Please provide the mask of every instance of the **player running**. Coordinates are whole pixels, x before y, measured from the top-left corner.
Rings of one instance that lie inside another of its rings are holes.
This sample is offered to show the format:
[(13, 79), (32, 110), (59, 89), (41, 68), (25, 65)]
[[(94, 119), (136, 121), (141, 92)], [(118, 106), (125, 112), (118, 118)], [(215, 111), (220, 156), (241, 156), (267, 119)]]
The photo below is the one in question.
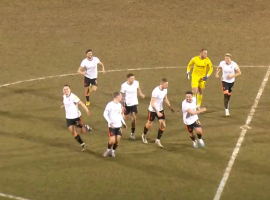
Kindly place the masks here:
[(104, 74), (106, 73), (105, 68), (103, 64), (97, 57), (93, 57), (92, 55), (92, 51), (93, 50), (89, 49), (86, 51), (86, 55), (87, 57), (82, 61), (80, 66), (78, 70), (78, 73), (84, 76), (84, 82), (86, 101), (86, 105), (89, 106), (90, 106), (90, 99), (89, 94), (90, 96), (90, 92), (96, 92), (97, 90), (97, 81), (98, 71), (97, 67), (98, 65), (102, 66), (102, 70)]
[(76, 127), (79, 128), (80, 133), (84, 133), (87, 131), (92, 131), (92, 128), (87, 125), (84, 125), (84, 124), (81, 117), (81, 113), (78, 108), (78, 104), (82, 106), (86, 112), (88, 116), (90, 116), (90, 112), (86, 106), (75, 94), (71, 93), (71, 90), (69, 85), (65, 85), (63, 88), (63, 94), (64, 92), (63, 99), (63, 106), (61, 106), (65, 108), (67, 125), (70, 132), (82, 147), (82, 151), (85, 151), (87, 147), (85, 143), (82, 140), (80, 136), (77, 132)]
[(163, 147), (160, 141), (161, 138), (166, 126), (165, 121), (165, 115), (163, 107), (163, 101), (165, 101), (165, 102), (172, 112), (174, 112), (174, 110), (171, 106), (169, 101), (167, 97), (168, 80), (166, 78), (162, 78), (160, 85), (155, 88), (152, 92), (152, 94), (150, 104), (148, 110), (148, 120), (144, 128), (144, 131), (142, 135), (142, 139), (143, 143), (148, 143), (146, 136), (147, 133), (149, 129), (152, 125), (156, 117), (158, 118), (160, 125), (155, 143), (161, 148), (163, 148)]
[(119, 144), (122, 134), (122, 126), (127, 129), (127, 127), (122, 115), (122, 106), (121, 104), (122, 96), (120, 92), (114, 92), (114, 100), (108, 103), (104, 111), (103, 117), (104, 115), (104, 117), (108, 123), (109, 140), (107, 149), (104, 153), (103, 156), (105, 157), (109, 155), (109, 152), (112, 157), (115, 157), (115, 151), (117, 148)]
[(207, 56), (207, 51), (206, 49), (202, 49), (199, 56), (196, 56), (192, 58), (187, 67), (187, 79), (190, 79), (190, 75), (191, 67), (194, 66), (193, 68), (191, 85), (194, 98), (195, 97), (196, 97), (197, 103), (197, 108), (199, 109), (201, 105), (203, 96), (203, 91), (205, 88), (206, 81), (212, 73), (213, 72), (213, 68), (212, 64), (210, 60)]
[(235, 62), (230, 59), (232, 59), (232, 55), (228, 53), (226, 53), (225, 56), (225, 60), (220, 62), (220, 63), (216, 71), (216, 78), (219, 78), (219, 73), (222, 69), (222, 87), (224, 95), (224, 99), (225, 115), (228, 116), (230, 115), (229, 110), (229, 103), (233, 85), (234, 87), (235, 77), (236, 77), (242, 74), (241, 73), (239, 66)]
[(186, 126), (187, 129), (190, 134), (190, 137), (193, 142), (193, 146), (194, 148), (198, 148), (197, 140), (196, 139), (193, 131), (195, 130), (197, 134), (197, 136), (199, 140), (200, 145), (203, 147), (205, 146), (204, 142), (202, 139), (202, 129), (201, 125), (199, 121), (198, 114), (206, 111), (206, 109), (205, 108), (201, 108), (201, 109), (197, 111), (196, 108), (196, 99), (191, 91), (185, 92), (186, 98), (182, 103), (182, 109), (183, 117), (183, 121)]
[(139, 83), (135, 78), (134, 74), (131, 73), (127, 74), (127, 81), (122, 84), (120, 92), (122, 93), (122, 104), (124, 112), (124, 119), (127, 119), (127, 115), (131, 115), (132, 120), (131, 127), (131, 133), (130, 138), (134, 140), (135, 140), (135, 128), (137, 115), (138, 109), (138, 99), (137, 94), (138, 94), (143, 98), (145, 97), (140, 88)]

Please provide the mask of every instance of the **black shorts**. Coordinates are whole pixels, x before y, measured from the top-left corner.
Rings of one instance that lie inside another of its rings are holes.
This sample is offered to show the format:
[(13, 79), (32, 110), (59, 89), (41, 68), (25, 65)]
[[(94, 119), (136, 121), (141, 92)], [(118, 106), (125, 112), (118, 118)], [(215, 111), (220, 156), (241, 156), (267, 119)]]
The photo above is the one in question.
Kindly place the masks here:
[(124, 115), (127, 115), (131, 113), (131, 114), (134, 113), (138, 113), (138, 106), (136, 105), (132, 105), (134, 106), (125, 106), (125, 111)]
[(84, 76), (84, 87), (90, 87), (88, 86), (93, 85), (97, 86), (97, 78), (93, 79), (87, 78), (89, 77)]
[(108, 133), (109, 137), (121, 135), (119, 136), (122, 136), (122, 128), (110, 128), (109, 126)]
[(158, 111), (163, 114), (161, 117), (158, 116), (156, 112), (154, 112), (148, 111), (148, 120), (150, 121), (154, 121), (156, 116), (158, 119), (158, 120), (162, 120), (160, 119), (165, 120), (165, 114), (163, 110), (162, 111)]
[(81, 117), (77, 117), (79, 118), (71, 119), (66, 119), (67, 124), (67, 128), (68, 127), (72, 125), (74, 125), (80, 128), (81, 128), (85, 125), (84, 124)]
[(193, 133), (193, 129), (196, 128), (200, 128), (201, 126), (200, 122), (199, 121), (198, 119), (197, 121), (192, 124), (188, 125), (186, 125), (186, 127), (189, 133)]
[(232, 87), (234, 86), (234, 81), (233, 83), (229, 83), (222, 81), (222, 89), (224, 94), (227, 93), (227, 90), (229, 95), (230, 95), (232, 91)]

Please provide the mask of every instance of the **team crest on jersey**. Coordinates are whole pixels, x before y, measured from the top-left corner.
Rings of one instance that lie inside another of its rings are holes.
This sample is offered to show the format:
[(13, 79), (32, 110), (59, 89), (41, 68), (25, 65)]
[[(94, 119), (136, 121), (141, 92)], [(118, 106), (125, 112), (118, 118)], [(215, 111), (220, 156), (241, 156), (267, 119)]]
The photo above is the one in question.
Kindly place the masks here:
[(206, 62), (203, 63), (206, 64)]

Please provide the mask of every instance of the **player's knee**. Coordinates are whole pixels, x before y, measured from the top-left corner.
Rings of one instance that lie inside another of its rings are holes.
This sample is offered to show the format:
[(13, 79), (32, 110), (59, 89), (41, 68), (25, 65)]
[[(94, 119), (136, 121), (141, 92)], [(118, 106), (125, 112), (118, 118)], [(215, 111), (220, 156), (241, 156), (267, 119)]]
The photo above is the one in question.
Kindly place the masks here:
[(203, 93), (203, 89), (201, 88), (199, 88), (198, 93), (202, 95)]
[(166, 127), (166, 124), (165, 123), (161, 123), (160, 128), (163, 132), (164, 131)]
[(132, 117), (132, 123), (134, 123), (135, 125), (136, 121), (136, 117)]
[(153, 124), (153, 122), (152, 121), (148, 121), (146, 124), (147, 127), (151, 127)]
[(110, 144), (114, 144), (116, 140), (115, 139), (114, 137), (110, 137), (109, 142)]
[(96, 92), (97, 91), (97, 87), (95, 86), (96, 87), (93, 86), (92, 88), (92, 92)]

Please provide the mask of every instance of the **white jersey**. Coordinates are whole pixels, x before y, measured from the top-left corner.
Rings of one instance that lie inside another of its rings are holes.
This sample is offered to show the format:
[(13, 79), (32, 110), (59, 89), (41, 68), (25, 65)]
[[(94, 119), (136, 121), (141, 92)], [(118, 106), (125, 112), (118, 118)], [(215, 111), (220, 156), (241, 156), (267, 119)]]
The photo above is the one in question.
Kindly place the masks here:
[[(156, 100), (154, 104), (156, 109), (157, 109), (157, 111), (162, 111), (163, 109), (163, 103), (164, 99), (167, 94), (167, 89), (165, 89), (161, 90), (160, 87), (161, 86), (157, 86), (152, 92), (152, 96), (150, 97), (156, 98)], [(156, 111), (154, 110), (151, 105), (151, 100), (150, 103), (148, 110), (149, 108), (149, 111), (154, 112)]]
[(98, 75), (98, 63), (100, 63), (100, 60), (96, 57), (92, 57), (92, 59), (90, 60), (87, 58), (86, 58), (82, 61), (80, 66), (84, 68), (86, 72), (85, 77), (92, 79), (96, 79)]
[(121, 85), (121, 89), (120, 92), (125, 94), (125, 98), (126, 104), (127, 106), (131, 106), (138, 105), (138, 100), (137, 93), (139, 86), (139, 82), (135, 80), (134, 80), (132, 84), (130, 85), (126, 82)]
[(80, 100), (77, 96), (72, 93), (71, 93), (69, 97), (66, 97), (66, 95), (63, 95), (63, 101), (65, 109), (66, 114), (66, 118), (69, 119), (75, 119), (81, 116), (81, 113), (78, 108), (78, 103)]
[(110, 127), (110, 123), (113, 122), (113, 126), (116, 128), (120, 128), (122, 127), (122, 123), (125, 124), (125, 122), (122, 116), (122, 107), (121, 103), (116, 103), (113, 101), (112, 101), (108, 103), (104, 111), (104, 113), (103, 115), (106, 120), (108, 123), (108, 127)]
[(236, 63), (233, 61), (232, 60), (230, 65), (227, 65), (225, 61), (221, 61), (219, 65), (222, 69), (222, 73), (223, 73), (222, 77), (222, 81), (229, 83), (233, 83), (235, 81), (235, 77), (233, 78), (228, 79), (227, 76), (230, 75), (234, 75), (236, 70), (240, 69), (239, 68), (237, 64), (238, 63)]
[(187, 112), (187, 110), (192, 109), (190, 110), (196, 111), (196, 98), (194, 97), (192, 97), (192, 102), (190, 103), (185, 100), (182, 102), (182, 106), (183, 120), (184, 124), (189, 125), (193, 124), (194, 123), (199, 119), (197, 114), (193, 115)]

